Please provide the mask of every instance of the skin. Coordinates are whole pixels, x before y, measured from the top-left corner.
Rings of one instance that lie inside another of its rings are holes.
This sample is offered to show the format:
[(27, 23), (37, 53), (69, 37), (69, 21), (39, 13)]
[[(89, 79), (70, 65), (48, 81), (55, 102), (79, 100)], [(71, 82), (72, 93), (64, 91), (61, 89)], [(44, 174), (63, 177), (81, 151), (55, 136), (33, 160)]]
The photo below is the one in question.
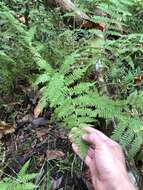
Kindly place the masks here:
[[(85, 130), (86, 136), (85, 134), (82, 138), (85, 142), (89, 144), (89, 149), (86, 157), (84, 161), (89, 168), (91, 173), (93, 185), (95, 189), (96, 190), (135, 190), (134, 186), (130, 183), (127, 172), (126, 168), (124, 155), (121, 146), (117, 143), (109, 138), (99, 131), (90, 127), (86, 127)], [(74, 144), (72, 144), (73, 149), (76, 154), (78, 154), (78, 147)]]

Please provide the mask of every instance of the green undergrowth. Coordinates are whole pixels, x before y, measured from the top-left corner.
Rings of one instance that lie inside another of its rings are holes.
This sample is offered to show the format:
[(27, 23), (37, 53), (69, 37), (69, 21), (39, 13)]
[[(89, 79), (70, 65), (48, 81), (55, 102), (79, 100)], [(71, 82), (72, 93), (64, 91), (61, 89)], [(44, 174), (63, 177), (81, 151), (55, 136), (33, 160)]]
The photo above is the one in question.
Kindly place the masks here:
[[(92, 28), (88, 30), (79, 27), (75, 29), (67, 26), (64, 22), (64, 18), (57, 8), (55, 12), (49, 10), (46, 12), (42, 3), (33, 5), (27, 2), (30, 10), (28, 14), (29, 19), (29, 23), (21, 23), (17, 18), (17, 14), (23, 14), (8, 4), (0, 3), (0, 16), (2, 20), (2, 29), (1, 40), (4, 41), (1, 53), (1, 63), (6, 62), (6, 65), (1, 64), (4, 76), (1, 80), (5, 80), (10, 87), (13, 83), (8, 82), (12, 81), (16, 74), (20, 72), (20, 77), (25, 77), (23, 71), (28, 70), (25, 73), (26, 77), (31, 76), (29, 67), (38, 68), (38, 73), (37, 80), (33, 82), (35, 86), (39, 85), (42, 90), (41, 107), (43, 108), (49, 105), (54, 111), (52, 120), (59, 122), (62, 126), (70, 129), (88, 124), (95, 124), (99, 117), (106, 120), (111, 119), (116, 121), (116, 128), (113, 133), (113, 138), (119, 141), (129, 152), (129, 157), (133, 159), (143, 141), (143, 130), (142, 119), (143, 103), (142, 82), (141, 78), (143, 70), (142, 62), (143, 56), (142, 44), (143, 42), (142, 28), (139, 24), (137, 30), (136, 25), (136, 19), (140, 23), (142, 23), (141, 15), (143, 14), (142, 3), (134, 0), (122, 1), (111, 0), (107, 1), (94, 0), (86, 1), (76, 1), (77, 6), (79, 5), (80, 9), (88, 13), (92, 22), (105, 24), (104, 30), (100, 31)], [(18, 7), (22, 11), (20, 4), (13, 4)], [(95, 79), (92, 79), (91, 74), (94, 74)], [(139, 80), (139, 84), (135, 79)], [(140, 14), (135, 14), (139, 11)]]
[(19, 172), (16, 177), (11, 177), (13, 176), (8, 175), (1, 180), (0, 183), (0, 189), (3, 190), (32, 190), (36, 187), (32, 181), (37, 175), (36, 173), (27, 173), (28, 168), (29, 164), (30, 161), (27, 161), (22, 167), (20, 171)]

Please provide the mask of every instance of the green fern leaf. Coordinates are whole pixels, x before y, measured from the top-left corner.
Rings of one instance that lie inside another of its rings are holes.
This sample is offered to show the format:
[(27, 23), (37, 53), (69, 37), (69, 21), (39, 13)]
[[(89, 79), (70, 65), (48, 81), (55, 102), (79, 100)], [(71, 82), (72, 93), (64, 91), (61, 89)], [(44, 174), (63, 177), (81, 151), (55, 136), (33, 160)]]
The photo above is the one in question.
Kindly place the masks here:
[(88, 149), (88, 145), (84, 142), (83, 142), (81, 138), (85, 133), (83, 130), (82, 125), (81, 128), (73, 127), (69, 135), (70, 138), (73, 143), (77, 145), (79, 152), (79, 156), (82, 157), (80, 158), (84, 160), (87, 154)]
[(25, 176), (29, 166), (30, 160), (28, 160), (22, 167), (18, 175), (18, 178), (23, 178), (23, 176)]

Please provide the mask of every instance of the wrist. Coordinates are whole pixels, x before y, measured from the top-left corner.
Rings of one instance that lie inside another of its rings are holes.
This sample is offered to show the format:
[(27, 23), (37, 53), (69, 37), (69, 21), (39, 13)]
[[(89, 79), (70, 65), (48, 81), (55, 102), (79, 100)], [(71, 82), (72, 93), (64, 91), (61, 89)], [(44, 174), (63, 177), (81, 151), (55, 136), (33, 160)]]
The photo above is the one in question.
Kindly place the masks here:
[(110, 180), (110, 182), (104, 181), (105, 182), (98, 180), (100, 181), (93, 181), (93, 185), (95, 189), (96, 190), (96, 189), (99, 190), (135, 190), (135, 188), (131, 182), (130, 181), (128, 177), (128, 176), (119, 175), (117, 179), (115, 176), (115, 178)]
[(112, 188), (109, 189), (116, 190), (135, 190), (135, 188), (131, 182), (130, 181), (128, 175), (127, 176), (123, 176), (123, 175), (119, 177), (117, 181), (116, 180), (112, 187)]

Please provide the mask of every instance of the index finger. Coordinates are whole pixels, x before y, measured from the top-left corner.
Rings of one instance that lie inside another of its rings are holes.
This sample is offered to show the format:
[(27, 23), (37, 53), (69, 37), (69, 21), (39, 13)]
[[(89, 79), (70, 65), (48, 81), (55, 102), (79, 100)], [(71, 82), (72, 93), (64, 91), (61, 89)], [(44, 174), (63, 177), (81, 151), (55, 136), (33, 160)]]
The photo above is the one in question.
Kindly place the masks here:
[(104, 141), (106, 142), (107, 141), (113, 141), (111, 139), (98, 130), (91, 127), (85, 127), (84, 130), (88, 133), (94, 134), (93, 133), (99, 137), (97, 138), (99, 138)]

